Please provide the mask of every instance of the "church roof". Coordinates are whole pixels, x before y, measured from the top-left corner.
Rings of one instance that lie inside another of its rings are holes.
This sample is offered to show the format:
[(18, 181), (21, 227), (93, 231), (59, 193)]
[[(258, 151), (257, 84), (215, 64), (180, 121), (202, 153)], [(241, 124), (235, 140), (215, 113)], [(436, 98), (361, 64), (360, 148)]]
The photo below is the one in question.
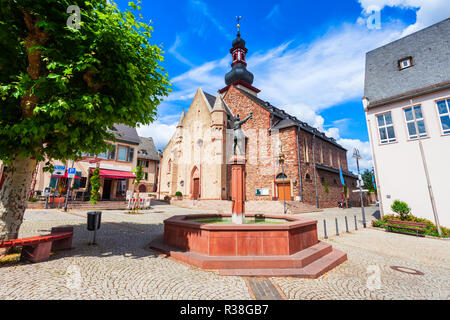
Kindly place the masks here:
[(283, 110), (271, 105), (270, 103), (265, 101), (241, 89), (237, 88), (240, 92), (260, 106), (272, 114), (281, 119), (273, 124), (270, 130), (282, 129), (294, 126), (298, 126), (299, 128), (312, 134), (323, 140), (332, 144), (341, 149), (347, 150), (337, 143), (335, 139), (331, 137), (327, 137), (324, 133), (302, 121), (293, 116), (290, 115)]
[(213, 108), (216, 100), (216, 97), (203, 91), (204, 94), (207, 100), (210, 105), (211, 109)]

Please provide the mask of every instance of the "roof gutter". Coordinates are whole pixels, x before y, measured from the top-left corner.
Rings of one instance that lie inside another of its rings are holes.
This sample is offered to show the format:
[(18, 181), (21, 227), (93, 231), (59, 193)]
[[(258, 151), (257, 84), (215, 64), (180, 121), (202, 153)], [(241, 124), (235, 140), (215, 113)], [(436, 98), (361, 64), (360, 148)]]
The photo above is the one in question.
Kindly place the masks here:
[(450, 81), (446, 81), (438, 84), (427, 87), (422, 89), (410, 91), (399, 95), (393, 96), (389, 98), (376, 101), (371, 103), (365, 96), (363, 99), (367, 99), (367, 106), (365, 106), (366, 111), (367, 110), (383, 106), (389, 104), (397, 102), (408, 99), (413, 99), (419, 96), (428, 94), (447, 89), (450, 89)]

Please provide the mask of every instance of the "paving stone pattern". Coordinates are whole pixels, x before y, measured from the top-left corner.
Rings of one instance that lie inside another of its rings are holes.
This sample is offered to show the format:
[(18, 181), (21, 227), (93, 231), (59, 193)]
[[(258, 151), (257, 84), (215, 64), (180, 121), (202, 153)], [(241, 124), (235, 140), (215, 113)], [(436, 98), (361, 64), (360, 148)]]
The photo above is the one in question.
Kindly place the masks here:
[[(59, 212), (55, 210), (27, 210), (19, 237), (47, 234), (53, 226), (72, 225), (75, 232), (72, 250), (55, 253), (47, 262), (31, 264), (0, 265), (0, 300), (7, 299), (164, 299), (220, 300), (227, 299), (247, 300), (255, 297), (259, 299), (281, 299), (280, 295), (273, 285), (278, 287), (287, 299), (441, 299), (448, 300), (450, 296), (450, 241), (430, 239), (360, 228), (357, 232), (345, 233), (338, 237), (332, 237), (325, 241), (348, 254), (348, 261), (315, 280), (292, 278), (246, 279), (233, 276), (220, 276), (217, 272), (201, 270), (175, 261), (148, 249), (148, 244), (163, 231), (163, 220), (169, 217), (182, 214), (214, 212), (200, 209), (193, 210), (167, 205), (157, 205), (140, 215), (129, 215), (121, 211), (103, 211), (102, 225), (97, 234), (97, 246), (87, 245), (92, 239), (92, 233), (86, 230), (86, 211)], [(342, 213), (342, 209), (327, 210), (323, 212), (306, 214), (310, 218), (333, 220)], [(391, 266), (409, 267), (423, 272), (423, 276), (396, 271)], [(369, 288), (368, 284), (377, 287), (377, 282), (370, 282), (370, 276), (377, 273), (379, 267), (379, 288)]]

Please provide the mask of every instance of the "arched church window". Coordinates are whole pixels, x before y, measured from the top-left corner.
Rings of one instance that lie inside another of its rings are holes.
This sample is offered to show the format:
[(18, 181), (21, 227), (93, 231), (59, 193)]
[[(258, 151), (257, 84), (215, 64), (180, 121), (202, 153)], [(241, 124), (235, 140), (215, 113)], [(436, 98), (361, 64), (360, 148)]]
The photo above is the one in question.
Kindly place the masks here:
[(171, 167), (172, 163), (171, 159), (169, 159), (168, 164), (168, 168), (167, 173), (170, 173), (171, 171)]
[(181, 181), (180, 184), (181, 187), (185, 186), (184, 185), (184, 181)]
[(145, 185), (143, 184), (141, 184), (138, 189), (140, 193), (144, 193), (147, 192), (147, 189)]
[(277, 175), (276, 178), (278, 180), (285, 179), (289, 178), (286, 176), (286, 174), (281, 173)]

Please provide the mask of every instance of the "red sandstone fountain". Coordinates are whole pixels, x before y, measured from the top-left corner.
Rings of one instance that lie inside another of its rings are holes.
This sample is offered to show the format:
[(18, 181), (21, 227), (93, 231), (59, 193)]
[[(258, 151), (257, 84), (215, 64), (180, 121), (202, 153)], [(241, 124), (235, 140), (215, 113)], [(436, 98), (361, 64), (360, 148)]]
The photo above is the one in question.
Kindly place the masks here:
[[(245, 215), (245, 157), (242, 153), (243, 145), (239, 145), (235, 135), (234, 156), (230, 157), (231, 174), (232, 214), (207, 214), (175, 216), (164, 221), (164, 236), (156, 239), (150, 244), (150, 248), (163, 252), (176, 259), (203, 269), (218, 270), (223, 275), (248, 276), (292, 276), (310, 278), (316, 278), (347, 260), (347, 255), (328, 244), (318, 240), (317, 229), (317, 221), (290, 215)], [(237, 123), (241, 124), (250, 119), (251, 116)], [(236, 147), (242, 151), (237, 154)]]

